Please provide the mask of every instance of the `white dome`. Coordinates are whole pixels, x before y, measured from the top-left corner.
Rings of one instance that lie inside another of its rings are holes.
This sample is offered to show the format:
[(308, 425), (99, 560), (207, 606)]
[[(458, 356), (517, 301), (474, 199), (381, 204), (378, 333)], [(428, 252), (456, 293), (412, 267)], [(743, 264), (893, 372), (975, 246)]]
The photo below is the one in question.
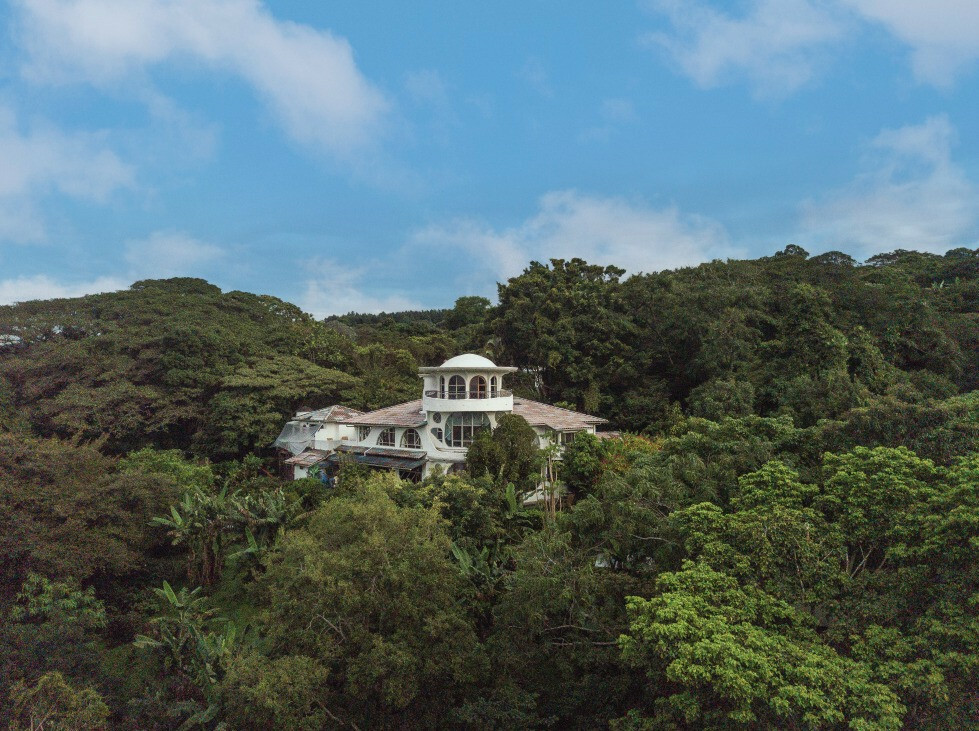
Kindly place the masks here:
[(471, 353), (467, 353), (450, 358), (441, 365), (440, 368), (471, 369), (497, 368), (495, 364), (485, 357)]

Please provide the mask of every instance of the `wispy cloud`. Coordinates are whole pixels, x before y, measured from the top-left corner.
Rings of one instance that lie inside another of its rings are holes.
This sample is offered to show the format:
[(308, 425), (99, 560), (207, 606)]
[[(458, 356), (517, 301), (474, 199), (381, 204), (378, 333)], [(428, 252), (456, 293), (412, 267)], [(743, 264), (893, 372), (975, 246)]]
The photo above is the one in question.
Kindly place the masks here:
[(751, 0), (742, 13), (736, 14), (704, 0), (648, 0), (645, 5), (668, 19), (671, 29), (642, 36), (646, 44), (663, 50), (680, 71), (704, 88), (746, 80), (759, 96), (780, 96), (793, 92), (812, 80), (822, 68), (831, 64), (837, 47), (871, 25), (881, 26), (912, 50), (912, 70), (919, 81), (940, 86), (950, 86), (958, 75), (979, 60), (979, 4), (966, 0), (935, 0), (925, 3), (918, 0)]
[(912, 51), (912, 67), (917, 80), (940, 86), (950, 86), (956, 77), (979, 59), (979, 4), (971, 0), (931, 0), (925, 3), (918, 0), (842, 0), (845, 4), (856, 10), (868, 20), (882, 24), (889, 32), (909, 46)]
[(220, 247), (197, 239), (185, 233), (177, 231), (156, 231), (146, 238), (127, 242), (125, 248), (125, 260), (130, 266), (130, 276), (135, 279), (142, 277), (162, 278), (183, 275), (201, 275), (204, 268), (217, 262), (226, 256), (226, 252)]
[(901, 248), (937, 252), (964, 245), (976, 246), (979, 235), (979, 188), (951, 158), (956, 131), (945, 116), (935, 116), (920, 124), (882, 131), (869, 145), (861, 173), (848, 185), (821, 200), (809, 201), (803, 207), (804, 239), (832, 248), (845, 248), (863, 256), (885, 249)]
[(645, 43), (664, 50), (682, 72), (700, 86), (707, 88), (745, 77), (761, 96), (779, 96), (795, 90), (812, 79), (827, 47), (845, 36), (846, 26), (840, 14), (826, 4), (807, 0), (753, 0), (744, 15), (734, 16), (699, 1), (675, 0), (652, 0), (650, 7), (666, 15), (672, 25), (672, 32), (655, 32), (644, 36)]
[(346, 161), (374, 143), (389, 106), (386, 96), (359, 71), (349, 42), (331, 32), (277, 19), (260, 3), (253, 0), (103, 0), (15, 0), (20, 9), (20, 38), (30, 57), (23, 72), (30, 79), (43, 82), (87, 82), (101, 86), (111, 86), (142, 78), (151, 67), (174, 61), (189, 62), (236, 75), (250, 85), (293, 139)]
[(38, 200), (50, 194), (55, 193), (89, 201), (103, 202), (116, 190), (134, 185), (134, 170), (109, 148), (103, 133), (66, 133), (47, 123), (37, 122), (25, 128), (11, 109), (0, 106), (0, 228), (0, 240), (23, 242), (41, 240), (45, 235), (44, 223), (38, 208)]
[(554, 96), (554, 91), (550, 80), (550, 76), (544, 65), (539, 58), (531, 57), (524, 64), (519, 71), (517, 76), (521, 79), (540, 95), (549, 99)]
[(623, 126), (634, 123), (639, 119), (631, 100), (623, 98), (607, 98), (602, 101), (600, 109), (601, 123), (585, 129), (579, 134), (578, 139), (583, 142), (592, 141), (608, 141), (615, 132)]
[(304, 263), (304, 269), (312, 275), (304, 283), (304, 291), (298, 303), (304, 310), (320, 318), (332, 315), (353, 312), (368, 313), (391, 312), (424, 308), (415, 299), (398, 292), (374, 292), (369, 289), (370, 272), (367, 267), (349, 267), (334, 260), (323, 259)]
[(0, 280), (0, 305), (5, 305), (32, 300), (77, 297), (90, 294), (120, 290), (128, 287), (129, 283), (113, 277), (101, 277), (94, 280), (70, 283), (59, 282), (46, 275), (36, 275), (34, 276), (24, 276)]
[(500, 229), (476, 219), (461, 219), (423, 229), (412, 237), (412, 246), (419, 251), (437, 251), (441, 257), (449, 252), (462, 250), (468, 258), (478, 260), (487, 277), (509, 278), (521, 272), (530, 260), (579, 257), (594, 263), (613, 264), (633, 271), (654, 271), (693, 264), (738, 253), (731, 246), (726, 232), (720, 224), (706, 217), (681, 213), (677, 207), (653, 208), (641, 203), (623, 199), (588, 196), (571, 190), (549, 192), (540, 198), (538, 213), (516, 226)]

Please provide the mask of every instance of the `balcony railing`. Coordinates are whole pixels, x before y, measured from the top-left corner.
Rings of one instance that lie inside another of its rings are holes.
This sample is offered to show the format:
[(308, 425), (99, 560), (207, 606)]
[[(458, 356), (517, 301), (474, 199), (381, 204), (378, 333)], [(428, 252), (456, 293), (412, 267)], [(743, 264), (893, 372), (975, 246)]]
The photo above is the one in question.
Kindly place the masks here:
[(498, 389), (498, 390), (477, 395), (470, 393), (453, 393), (441, 392), (437, 390), (428, 390), (424, 391), (424, 396), (428, 398), (434, 398), (454, 400), (474, 399), (481, 399), (505, 397), (511, 397), (513, 394), (512, 390), (506, 389)]

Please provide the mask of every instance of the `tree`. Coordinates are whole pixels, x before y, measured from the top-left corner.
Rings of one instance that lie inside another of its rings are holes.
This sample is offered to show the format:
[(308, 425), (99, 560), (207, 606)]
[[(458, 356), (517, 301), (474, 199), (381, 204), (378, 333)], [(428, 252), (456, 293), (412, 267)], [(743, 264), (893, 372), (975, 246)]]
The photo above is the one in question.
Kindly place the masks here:
[(752, 587), (741, 587), (736, 580), (701, 563), (685, 562), (681, 571), (662, 574), (657, 583), (657, 594), (649, 599), (630, 597), (627, 603), (631, 629), (620, 641), (624, 657), (666, 692), (666, 703), (633, 715), (633, 721), (651, 710), (658, 722), (700, 727), (740, 726), (820, 728), (846, 726), (869, 729), (899, 729), (905, 709), (894, 692), (876, 680), (870, 667), (842, 656), (822, 643), (810, 626), (810, 620), (787, 603)]
[(0, 583), (8, 589), (19, 589), (30, 571), (52, 578), (69, 578), (79, 582), (98, 581), (104, 583), (133, 577), (147, 568), (147, 557), (158, 546), (148, 522), (174, 499), (177, 489), (171, 480), (137, 475), (116, 474), (114, 463), (92, 446), (82, 446), (51, 439), (37, 439), (0, 432)]
[(192, 711), (185, 725), (212, 721), (219, 713), (219, 686), (228, 668), (242, 647), (242, 638), (235, 624), (217, 615), (217, 610), (209, 607), (207, 598), (201, 595), (200, 586), (190, 591), (185, 586), (176, 593), (166, 580), (161, 587), (153, 590), (157, 596), (160, 612), (150, 620), (151, 635), (137, 635), (133, 644), (138, 648), (151, 650), (162, 659), (165, 677), (169, 681), (178, 700), (190, 702), (188, 706)]
[(32, 687), (19, 682), (11, 691), (10, 698), (12, 718), (10, 731), (101, 731), (107, 728), (110, 711), (98, 693), (92, 688), (78, 689), (67, 682), (60, 672), (44, 674)]
[(450, 544), (437, 511), (420, 507), (398, 507), (381, 484), (370, 482), (355, 494), (331, 499), (310, 516), (304, 528), (290, 531), (270, 557), (267, 573), (260, 581), (266, 606), (269, 659), (305, 656), (327, 671), (327, 682), (318, 688), (317, 705), (342, 723), (380, 728), (445, 724), (452, 710), (480, 678), (484, 667), (473, 627), (461, 601), (468, 588), (450, 557)]
[(525, 419), (518, 415), (504, 414), (497, 418), (497, 427), (491, 432), (481, 432), (467, 451), (466, 460), (466, 469), (474, 477), (488, 475), (500, 489), (512, 483), (519, 492), (527, 492), (535, 488), (538, 481), (542, 457), (537, 434)]

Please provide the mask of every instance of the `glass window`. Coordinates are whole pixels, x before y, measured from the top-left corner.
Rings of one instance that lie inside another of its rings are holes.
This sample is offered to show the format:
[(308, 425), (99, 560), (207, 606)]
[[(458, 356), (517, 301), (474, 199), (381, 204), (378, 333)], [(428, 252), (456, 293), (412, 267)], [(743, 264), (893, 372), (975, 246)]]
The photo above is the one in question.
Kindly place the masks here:
[(477, 433), (490, 427), (490, 423), (486, 414), (478, 412), (463, 412), (450, 415), (446, 421), (446, 443), (453, 447), (467, 447), (471, 445)]
[(575, 432), (560, 432), (560, 444), (569, 444), (573, 442), (575, 438), (576, 434)]
[(469, 391), (469, 399), (483, 399), (487, 398), (487, 386), (486, 379), (482, 376), (477, 375), (470, 380)]
[(358, 428), (358, 437), (360, 441), (366, 440), (369, 436), (371, 432), (371, 428), (369, 427), (362, 426)]
[(378, 446), (395, 446), (396, 430), (392, 427), (383, 430), (379, 435), (377, 441)]
[(439, 381), (439, 398), (446, 398), (446, 382), (444, 376), (440, 376)]
[(492, 398), (496, 398), (499, 395), (498, 380), (497, 376), (492, 376), (490, 379), (490, 394)]
[(465, 379), (461, 376), (456, 375), (449, 378), (448, 391), (448, 399), (466, 399), (466, 386)]
[(406, 429), (403, 434), (401, 440), (401, 447), (412, 449), (421, 449), (421, 441), (419, 433), (414, 429)]
[(441, 428), (431, 428), (430, 432), (436, 440), (440, 442), (443, 441), (443, 432)]

